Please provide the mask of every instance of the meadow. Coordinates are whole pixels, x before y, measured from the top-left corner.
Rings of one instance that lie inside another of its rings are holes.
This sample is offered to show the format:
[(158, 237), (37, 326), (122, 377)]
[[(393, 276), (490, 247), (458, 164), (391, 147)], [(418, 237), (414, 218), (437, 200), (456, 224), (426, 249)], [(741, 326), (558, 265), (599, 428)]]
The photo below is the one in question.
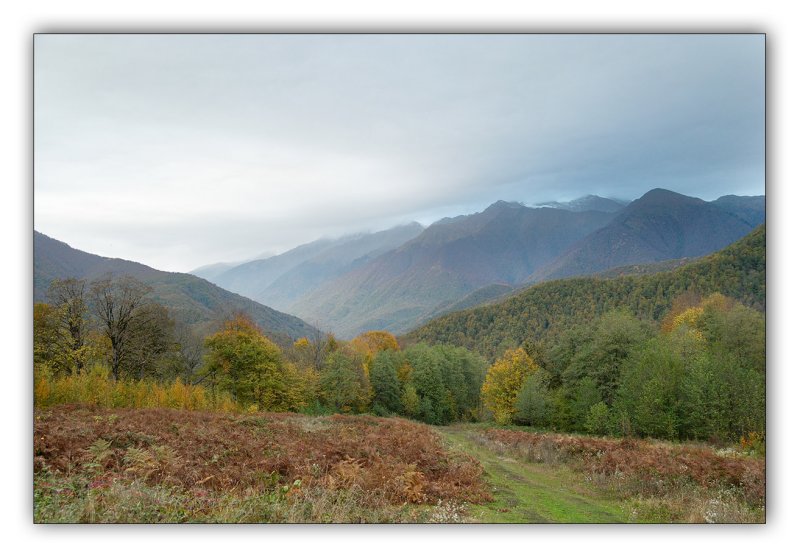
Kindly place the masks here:
[(42, 523), (405, 523), (491, 523), (764, 522), (765, 459), (739, 448), (719, 449), (707, 445), (569, 435), (464, 423), (435, 427), (404, 419), (356, 415), (312, 416), (294, 413), (193, 411), (162, 408), (112, 408), (83, 404), (59, 404), (36, 408), (34, 420), (34, 521)]

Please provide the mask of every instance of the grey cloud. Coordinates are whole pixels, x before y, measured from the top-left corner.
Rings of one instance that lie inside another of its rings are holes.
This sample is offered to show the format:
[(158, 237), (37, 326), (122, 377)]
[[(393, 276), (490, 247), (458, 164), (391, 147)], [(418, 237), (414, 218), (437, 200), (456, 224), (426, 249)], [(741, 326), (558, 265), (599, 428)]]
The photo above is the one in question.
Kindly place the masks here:
[(231, 35), (160, 35), (86, 36), (38, 35), (35, 46), (35, 223), (41, 230), (88, 250), (119, 249), (119, 255), (165, 269), (184, 270), (209, 262), (283, 250), (318, 236), (386, 226), (417, 218), (429, 221), (460, 208), (476, 210), (500, 198), (534, 202), (594, 193), (632, 199), (656, 185), (709, 199), (728, 193), (755, 194), (764, 192), (764, 38), (756, 35), (566, 35), (391, 35), (387, 36)]

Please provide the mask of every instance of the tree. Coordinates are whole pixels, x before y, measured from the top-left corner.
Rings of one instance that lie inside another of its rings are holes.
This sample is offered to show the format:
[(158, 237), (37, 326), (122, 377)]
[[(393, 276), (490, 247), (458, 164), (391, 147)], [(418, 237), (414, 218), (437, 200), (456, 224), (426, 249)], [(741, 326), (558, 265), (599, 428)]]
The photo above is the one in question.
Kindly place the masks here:
[(453, 398), (446, 388), (443, 376), (444, 363), (441, 354), (428, 345), (418, 344), (407, 348), (403, 353), (412, 370), (410, 381), (419, 399), (418, 418), (423, 421), (430, 424), (443, 424), (453, 419), (455, 415), (455, 407)]
[(320, 396), (325, 404), (341, 412), (362, 412), (366, 410), (370, 402), (371, 396), (371, 388), (361, 365), (360, 358), (356, 355), (340, 349), (333, 352), (327, 356), (319, 381)]
[(597, 435), (604, 435), (608, 433), (610, 424), (610, 412), (605, 403), (601, 401), (591, 406), (586, 416), (585, 424), (584, 426), (589, 433)]
[(402, 357), (395, 351), (384, 350), (377, 353), (372, 362), (369, 380), (374, 394), (372, 405), (373, 410), (378, 414), (399, 414), (403, 412), (402, 397), (402, 387), (397, 372), (402, 363)]
[(289, 354), (291, 359), (301, 368), (310, 369), (316, 372), (320, 372), (325, 362), (327, 356), (331, 350), (335, 350), (335, 338), (331, 335), (324, 336), (320, 329), (315, 329), (314, 333), (309, 337), (303, 337), (295, 341)]
[(410, 382), (404, 385), (401, 397), (401, 402), (404, 415), (411, 417), (415, 417), (418, 415), (420, 408), (420, 402), (416, 390)]
[(64, 373), (79, 372), (83, 369), (88, 358), (86, 344), (88, 328), (86, 296), (86, 282), (81, 279), (68, 278), (53, 280), (48, 290), (48, 299), (54, 311), (52, 315), (56, 325), (56, 334), (53, 338), (54, 344), (54, 362), (56, 370)]
[(586, 420), (591, 408), (602, 400), (601, 393), (597, 386), (595, 379), (591, 376), (584, 376), (577, 383), (570, 385), (570, 389), (565, 393), (568, 397), (568, 401), (570, 429), (580, 430), (584, 429)]
[(362, 362), (365, 373), (369, 376), (371, 372), (371, 366), (376, 354), (382, 351), (399, 351), (399, 345), (395, 336), (386, 331), (379, 331), (367, 331), (354, 338), (350, 343), (351, 348), (362, 357)]
[(548, 386), (547, 375), (540, 369), (526, 378), (514, 402), (515, 420), (522, 423), (537, 426), (546, 426), (551, 422), (552, 405)]
[(129, 276), (116, 279), (110, 276), (92, 282), (90, 292), (95, 314), (99, 320), (104, 334), (110, 342), (111, 352), (110, 359), (112, 378), (118, 379), (122, 371), (122, 365), (125, 358), (129, 356), (137, 329), (147, 327), (150, 317), (142, 311), (146, 303), (146, 297), (152, 289), (143, 283)]
[(480, 390), (487, 368), (487, 364), (483, 358), (461, 347), (455, 347), (448, 345), (439, 345), (434, 347), (440, 358), (440, 366), (445, 387), (448, 393), (447, 398), (452, 401), (451, 406), (453, 410), (452, 415), (452, 420), (467, 420), (476, 418), (480, 399)]
[(620, 372), (623, 362), (645, 341), (654, 335), (651, 327), (624, 311), (614, 311), (605, 314), (593, 324), (591, 338), (578, 349), (563, 375), (564, 382), (573, 387), (583, 378), (588, 376), (593, 379), (603, 400), (608, 406), (612, 405), (619, 382)]
[(380, 330), (375, 332), (375, 330), (362, 333), (350, 342), (356, 351), (373, 356), (381, 351), (399, 351), (399, 345), (397, 339), (389, 332)]
[(220, 330), (206, 339), (207, 355), (202, 380), (210, 383), (214, 389), (220, 389), (229, 393), (244, 407), (255, 406), (260, 409), (270, 411), (298, 411), (306, 405), (304, 380), (296, 369), (285, 361), (279, 347), (268, 339), (247, 316), (240, 314), (225, 322)]
[(155, 303), (148, 303), (141, 306), (131, 322), (127, 347), (121, 358), (120, 367), (129, 377), (140, 379), (151, 377), (163, 380), (173, 380), (183, 373), (183, 363), (180, 348), (175, 335), (175, 323), (166, 308)]
[(58, 322), (57, 309), (46, 303), (35, 303), (33, 314), (33, 342), (34, 364), (39, 365), (43, 364), (50, 365), (55, 359), (57, 354), (57, 346), (59, 338), (59, 326)]
[(174, 335), (179, 354), (179, 371), (178, 376), (182, 378), (185, 383), (191, 383), (202, 364), (204, 348), (204, 341), (203, 336), (184, 323), (176, 322), (174, 330)]
[(628, 416), (634, 433), (645, 436), (673, 439), (680, 437), (682, 419), (681, 384), (696, 359), (701, 357), (703, 349), (702, 341), (685, 328), (678, 328), (670, 334), (653, 338), (640, 348), (624, 365), (619, 388), (614, 407), (617, 415)]
[(509, 424), (514, 415), (516, 399), (526, 379), (539, 368), (522, 348), (514, 349), (510, 349), (496, 362), (489, 369), (481, 391), (482, 400), (487, 409), (493, 414), (495, 421), (501, 424)]

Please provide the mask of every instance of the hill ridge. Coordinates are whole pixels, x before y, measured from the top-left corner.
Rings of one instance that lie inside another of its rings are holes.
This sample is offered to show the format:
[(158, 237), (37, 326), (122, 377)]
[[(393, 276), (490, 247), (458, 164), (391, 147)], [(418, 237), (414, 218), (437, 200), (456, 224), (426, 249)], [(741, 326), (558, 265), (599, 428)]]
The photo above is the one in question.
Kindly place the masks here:
[(161, 271), (134, 261), (97, 255), (74, 248), (66, 243), (34, 230), (34, 301), (45, 301), (47, 288), (53, 279), (76, 278), (95, 279), (110, 273), (117, 276), (129, 275), (153, 287), (151, 298), (169, 309), (177, 319), (187, 324), (207, 329), (230, 314), (239, 311), (247, 313), (267, 334), (284, 341), (299, 337), (313, 335), (318, 330), (297, 317), (269, 308), (238, 294), (229, 292), (204, 279), (186, 273)]

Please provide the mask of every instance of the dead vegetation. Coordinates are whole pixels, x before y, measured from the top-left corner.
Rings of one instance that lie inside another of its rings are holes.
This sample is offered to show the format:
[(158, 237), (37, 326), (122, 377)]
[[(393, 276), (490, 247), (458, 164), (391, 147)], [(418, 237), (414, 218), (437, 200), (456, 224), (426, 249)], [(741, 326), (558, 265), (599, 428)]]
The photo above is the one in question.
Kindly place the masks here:
[(205, 499), (217, 501), (222, 494), (235, 496), (246, 501), (277, 493), (284, 504), (313, 506), (310, 495), (322, 495), (334, 504), (345, 496), (368, 508), (371, 502), (385, 505), (432, 504), (443, 501), (478, 502), (488, 499), (479, 462), (468, 456), (445, 451), (438, 435), (427, 426), (405, 420), (358, 416), (309, 417), (287, 413), (263, 413), (240, 415), (160, 409), (105, 409), (74, 405), (64, 405), (36, 411), (34, 430), (34, 468), (41, 490), (55, 478), (74, 477), (78, 472), (86, 482), (86, 490), (103, 491), (108, 498), (130, 483), (191, 496), (195, 505)]

